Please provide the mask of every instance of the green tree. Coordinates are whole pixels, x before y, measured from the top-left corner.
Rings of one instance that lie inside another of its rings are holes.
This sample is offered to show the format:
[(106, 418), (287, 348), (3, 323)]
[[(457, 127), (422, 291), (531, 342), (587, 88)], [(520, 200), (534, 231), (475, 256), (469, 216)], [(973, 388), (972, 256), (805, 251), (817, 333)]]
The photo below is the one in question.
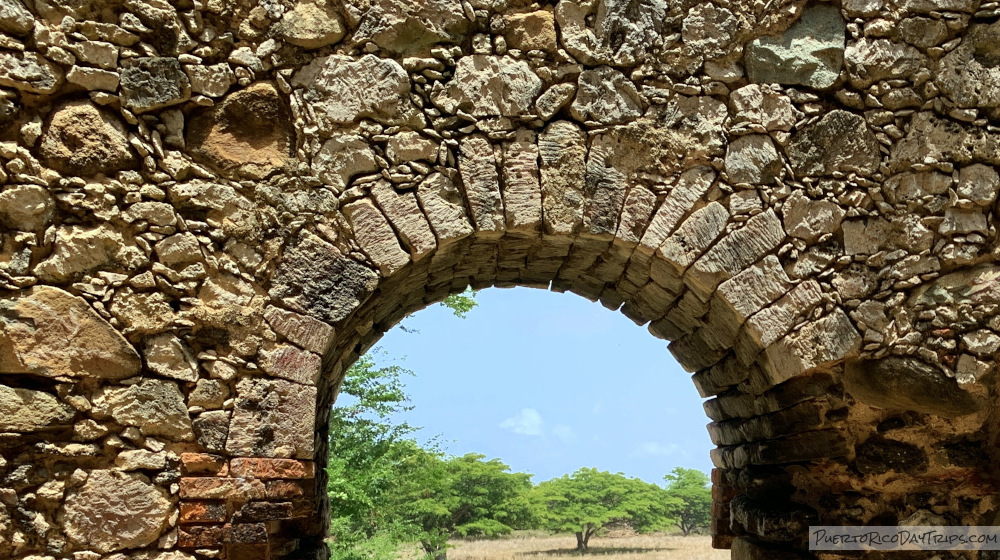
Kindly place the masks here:
[(541, 527), (553, 531), (575, 533), (577, 541), (577, 550), (584, 553), (588, 550), (590, 538), (609, 523), (626, 521), (638, 532), (649, 532), (665, 528), (674, 522), (671, 512), (680, 505), (660, 487), (635, 478), (627, 478), (621, 473), (611, 473), (591, 468), (582, 468), (572, 474), (540, 483), (534, 489), (532, 495)]
[(666, 492), (680, 503), (674, 513), (677, 519), (676, 523), (685, 536), (696, 530), (709, 528), (711, 518), (711, 490), (709, 486), (710, 478), (700, 470), (677, 467), (664, 477), (667, 482)]
[(453, 537), (472, 536), (491, 537), (508, 534), (514, 530), (531, 526), (533, 511), (527, 496), (532, 487), (529, 474), (510, 472), (510, 468), (498, 459), (486, 460), (484, 455), (472, 454), (444, 459), (429, 452), (422, 459), (422, 469), (406, 482), (400, 493), (404, 518), (420, 528), (419, 542), (428, 556), (441, 560), (446, 557), (447, 540)]
[[(414, 373), (397, 365), (378, 368), (372, 356), (366, 354), (348, 369), (340, 390), (348, 402), (332, 408), (330, 422), (330, 451), (327, 470), (328, 478), (327, 490), (331, 506), (331, 552), (336, 560), (388, 560), (397, 558), (400, 543), (413, 541), (420, 536), (420, 528), (404, 521), (403, 505), (398, 498), (399, 481), (417, 477), (423, 470), (428, 456), (435, 456), (436, 451), (422, 449), (412, 438), (416, 428), (395, 418), (398, 414), (412, 408), (405, 391), (404, 378)], [(463, 319), (476, 305), (473, 291), (447, 297), (442, 303)]]

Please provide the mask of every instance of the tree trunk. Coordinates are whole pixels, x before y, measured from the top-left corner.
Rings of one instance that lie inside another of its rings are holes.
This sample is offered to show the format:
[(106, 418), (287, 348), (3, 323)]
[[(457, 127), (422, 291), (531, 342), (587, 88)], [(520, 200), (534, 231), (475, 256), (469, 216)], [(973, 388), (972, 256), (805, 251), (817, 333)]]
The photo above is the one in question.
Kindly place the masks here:
[(421, 544), (427, 554), (433, 556), (433, 560), (446, 560), (447, 548), (438, 548), (435, 544), (426, 541), (422, 541)]
[(586, 532), (576, 532), (577, 546), (576, 550), (582, 553), (587, 551), (588, 543), (589, 539), (589, 535), (585, 536)]

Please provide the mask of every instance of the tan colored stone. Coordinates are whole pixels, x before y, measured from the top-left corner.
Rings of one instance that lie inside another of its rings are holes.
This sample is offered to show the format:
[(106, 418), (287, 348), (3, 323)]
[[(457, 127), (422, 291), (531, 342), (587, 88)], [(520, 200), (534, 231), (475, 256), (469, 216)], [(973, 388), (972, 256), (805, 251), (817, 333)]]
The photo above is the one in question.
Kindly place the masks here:
[(438, 173), (434, 173), (421, 182), (415, 192), (426, 215), (427, 219), (437, 238), (438, 247), (443, 247), (472, 234), (474, 230), (467, 216), (462, 194), (452, 181), (445, 175)]
[(271, 306), (265, 309), (264, 317), (276, 333), (307, 350), (322, 355), (328, 348), (333, 341), (335, 332), (334, 328), (314, 318)]
[(437, 248), (437, 242), (431, 229), (419, 206), (416, 195), (409, 191), (399, 192), (387, 181), (382, 180), (376, 183), (371, 190), (374, 200), (397, 232), (403, 247), (407, 249), (415, 262), (430, 254)]
[(265, 348), (260, 351), (259, 364), (264, 371), (273, 376), (304, 384), (315, 385), (321, 373), (321, 359), (319, 355), (303, 350), (291, 345), (283, 344), (277, 344), (270, 348)]
[(236, 456), (313, 459), (314, 431), (316, 408), (316, 388), (287, 381), (246, 378), (237, 383), (237, 398), (225, 451)]
[(132, 346), (82, 299), (57, 288), (46, 286), (38, 286), (0, 300), (0, 308), (4, 309), (0, 323), (4, 327), (0, 332), (0, 370), (4, 373), (27, 373), (49, 377), (119, 379), (135, 376), (140, 370), (141, 363), (138, 355)]
[(126, 243), (121, 234), (108, 224), (104, 224), (98, 227), (90, 228), (75, 226), (64, 227), (56, 230), (55, 251), (35, 267), (35, 272), (41, 279), (51, 282), (66, 282), (97, 269), (108, 268), (119, 268), (132, 269), (144, 263), (146, 258), (137, 247)]
[(22, 231), (36, 231), (42, 229), (51, 222), (55, 214), (55, 204), (49, 192), (45, 188), (35, 185), (13, 185), (0, 192), (0, 222), (10, 228)]
[(88, 101), (73, 101), (60, 106), (51, 116), (41, 140), (40, 155), (52, 167), (66, 174), (81, 176), (91, 176), (101, 173), (108, 174), (119, 170), (135, 168), (139, 160), (128, 142), (124, 126), (119, 119)]
[(538, 50), (555, 54), (558, 48), (554, 16), (553, 12), (546, 10), (539, 10), (531, 12), (509, 14), (504, 17), (505, 28), (504, 35), (509, 47), (525, 51)]
[(558, 121), (550, 124), (539, 136), (538, 141), (542, 193), (543, 217), (546, 232), (563, 235), (572, 233), (578, 229), (582, 223), (584, 199), (583, 194), (583, 184), (586, 171), (586, 136), (579, 126), (569, 121)]
[(57, 398), (45, 392), (19, 388), (14, 388), (0, 385), (0, 432), (32, 432), (54, 427), (71, 424), (77, 411), (67, 405), (59, 402)]
[(0, 54), (0, 86), (10, 87), (31, 93), (48, 95), (56, 92), (62, 85), (64, 81), (64, 75), (60, 67), (47, 60), (38, 54), (29, 52), (23, 53), (3, 50)]
[(277, 26), (277, 34), (289, 43), (308, 49), (315, 49), (334, 44), (340, 41), (345, 35), (344, 23), (339, 15), (332, 0), (313, 0), (315, 1), (297, 3), (292, 10), (286, 11), (281, 21)]
[(135, 473), (127, 474), (112, 470), (96, 470), (90, 472), (86, 482), (81, 488), (70, 493), (62, 510), (63, 528), (70, 541), (82, 547), (105, 553), (131, 548), (142, 547), (155, 542), (167, 528), (168, 518), (173, 508), (165, 491), (151, 484), (145, 476)]
[(192, 153), (201, 160), (226, 172), (249, 178), (260, 179), (283, 167), (289, 159), (294, 143), (290, 111), (283, 98), (270, 83), (260, 82), (228, 95), (219, 105), (191, 118), (187, 134), (187, 143)]
[(503, 189), (502, 193), (507, 231), (533, 232), (542, 230), (542, 197), (538, 161), (539, 157), (535, 134), (525, 132), (519, 134), (513, 141), (504, 145), (502, 169), (503, 181)]
[(459, 159), (459, 167), (462, 187), (478, 233), (498, 237), (504, 232), (505, 224), (503, 202), (500, 190), (500, 182), (496, 159), (493, 148), (485, 136), (477, 135), (465, 138), (461, 143), (461, 153)]
[(448, 88), (433, 100), (436, 105), (451, 113), (462, 110), (479, 117), (498, 116), (514, 117), (528, 113), (533, 107), (542, 87), (542, 81), (525, 61), (517, 60), (510, 57), (499, 57), (488, 55), (474, 55), (461, 58)]
[(147, 367), (155, 374), (183, 381), (193, 382), (198, 380), (198, 364), (188, 346), (175, 335), (168, 333), (163, 333), (146, 339), (144, 355)]
[(102, 412), (111, 416), (123, 426), (137, 426), (143, 435), (152, 436), (162, 436), (178, 441), (190, 441), (194, 439), (191, 421), (184, 403), (184, 398), (175, 382), (153, 379), (144, 379), (138, 383), (127, 387), (113, 387), (106, 389), (98, 407)]
[(355, 235), (362, 249), (379, 269), (383, 276), (388, 277), (410, 262), (410, 257), (401, 247), (395, 233), (386, 218), (370, 200), (363, 199), (356, 202), (346, 205), (343, 210), (353, 229)]

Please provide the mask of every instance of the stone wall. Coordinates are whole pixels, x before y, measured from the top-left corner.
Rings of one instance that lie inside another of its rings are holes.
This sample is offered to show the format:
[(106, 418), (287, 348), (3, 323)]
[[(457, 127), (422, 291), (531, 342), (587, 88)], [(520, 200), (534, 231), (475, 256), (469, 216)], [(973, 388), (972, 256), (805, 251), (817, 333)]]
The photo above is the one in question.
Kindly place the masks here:
[(973, 0), (705, 1), (627, 0), (174, 0), (0, 0), (0, 557), (21, 560), (150, 560), (322, 558), (327, 511), (324, 478), (328, 414), (345, 368), (404, 316), (464, 289), (519, 285), (573, 292), (624, 314), (665, 340), (704, 397), (714, 443), (713, 540), (739, 560), (806, 558), (804, 535), (809, 524), (996, 524), (998, 508), (997, 354), (1000, 349), (1000, 273), (996, 213), (1000, 158), (1000, 5)]

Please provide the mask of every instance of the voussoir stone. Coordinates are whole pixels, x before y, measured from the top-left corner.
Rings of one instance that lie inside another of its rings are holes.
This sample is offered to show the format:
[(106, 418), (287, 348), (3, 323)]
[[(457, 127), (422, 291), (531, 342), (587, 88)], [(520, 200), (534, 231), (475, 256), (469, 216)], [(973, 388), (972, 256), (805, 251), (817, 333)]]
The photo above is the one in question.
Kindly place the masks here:
[(475, 116), (519, 116), (531, 111), (541, 90), (542, 82), (525, 61), (517, 60), (507, 56), (501, 57), (486, 55), (472, 55), (460, 59), (449, 87), (433, 100), (436, 104), (452, 114), (462, 109)]
[(0, 361), (0, 373), (25, 373), (50, 377), (120, 379), (134, 376), (140, 371), (141, 362), (137, 353), (124, 337), (99, 315), (82, 299), (55, 287), (37, 286), (0, 300)]
[(41, 140), (40, 155), (53, 168), (66, 174), (81, 176), (90, 176), (102, 173), (107, 174), (136, 167), (138, 163), (137, 155), (129, 144), (124, 125), (119, 118), (88, 101), (74, 101), (61, 106), (52, 114)]
[(838, 8), (834, 6), (818, 5), (804, 9), (800, 19), (781, 35), (774, 37), (762, 37), (754, 40), (746, 49), (745, 62), (750, 81), (757, 83), (775, 83), (791, 85), (803, 85), (824, 90), (834, 84), (843, 65), (846, 27)]
[(69, 494), (62, 511), (63, 529), (70, 541), (80, 546), (104, 553), (146, 546), (156, 541), (167, 526), (173, 508), (166, 491), (150, 483), (149, 478), (137, 473), (125, 473), (114, 470), (97, 470), (89, 472), (85, 485)]
[(835, 110), (828, 113), (814, 125), (796, 133), (787, 147), (787, 152), (792, 168), (798, 176), (819, 175), (831, 175), (835, 172), (850, 173), (852, 172), (867, 176), (877, 171), (881, 161), (880, 144), (861, 116), (842, 110)]
[(0, 385), (0, 432), (33, 432), (55, 426), (71, 424), (75, 416), (75, 410), (67, 405), (62, 403), (54, 396), (44, 392), (20, 388), (16, 388)]

